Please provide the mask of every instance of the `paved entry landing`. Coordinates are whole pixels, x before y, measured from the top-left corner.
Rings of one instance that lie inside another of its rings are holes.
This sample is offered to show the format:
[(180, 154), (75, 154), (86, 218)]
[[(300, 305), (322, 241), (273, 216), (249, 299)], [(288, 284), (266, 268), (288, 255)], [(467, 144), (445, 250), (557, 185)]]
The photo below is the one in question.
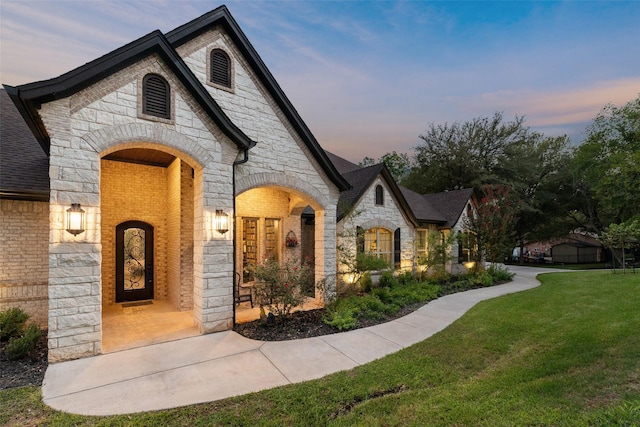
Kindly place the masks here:
[(103, 307), (103, 325), (102, 352), (106, 353), (150, 345), (200, 335), (194, 324), (193, 311), (178, 311), (168, 300), (150, 300), (115, 304)]
[(449, 295), (430, 302), (413, 313), (387, 323), (347, 332), (306, 339), (277, 342), (263, 342), (248, 339), (230, 331), (193, 337), (66, 362), (53, 364), (48, 367), (42, 389), (44, 403), (58, 410), (84, 415), (102, 415), (121, 414), (164, 409), (217, 400), (283, 385), (319, 378), (331, 373), (354, 368), (426, 339), (445, 328), (480, 301), (536, 287), (540, 283), (534, 278), (538, 273), (559, 271), (539, 268), (509, 267), (517, 274), (513, 281), (507, 284)]

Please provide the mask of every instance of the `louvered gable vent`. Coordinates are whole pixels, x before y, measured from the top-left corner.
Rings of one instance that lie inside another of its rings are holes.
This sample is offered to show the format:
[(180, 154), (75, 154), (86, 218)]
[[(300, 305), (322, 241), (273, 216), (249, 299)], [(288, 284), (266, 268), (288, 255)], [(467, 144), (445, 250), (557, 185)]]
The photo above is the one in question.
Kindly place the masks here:
[(148, 74), (143, 81), (143, 113), (149, 115), (167, 119), (170, 119), (170, 92), (169, 85), (163, 77), (155, 74)]
[(231, 87), (231, 81), (230, 62), (229, 58), (226, 53), (218, 49), (216, 49), (211, 52), (211, 82), (215, 84), (227, 87)]

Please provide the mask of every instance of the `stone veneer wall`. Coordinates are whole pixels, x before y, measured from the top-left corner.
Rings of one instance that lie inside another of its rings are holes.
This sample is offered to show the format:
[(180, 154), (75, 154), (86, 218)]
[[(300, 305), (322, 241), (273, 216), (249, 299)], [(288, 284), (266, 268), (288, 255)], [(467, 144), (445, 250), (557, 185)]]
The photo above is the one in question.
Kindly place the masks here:
[(38, 324), (42, 327), (46, 327), (48, 320), (48, 293), (47, 289), (48, 275), (49, 206), (48, 202), (19, 201), (2, 199), (0, 205), (0, 311), (18, 306), (30, 315), (30, 320)]

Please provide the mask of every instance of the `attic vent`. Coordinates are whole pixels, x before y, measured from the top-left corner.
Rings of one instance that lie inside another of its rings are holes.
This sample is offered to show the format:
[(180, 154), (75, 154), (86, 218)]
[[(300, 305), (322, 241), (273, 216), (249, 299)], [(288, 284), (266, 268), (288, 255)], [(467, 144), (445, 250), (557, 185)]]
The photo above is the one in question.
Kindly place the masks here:
[(170, 119), (170, 89), (166, 80), (162, 77), (156, 74), (147, 74), (143, 80), (143, 113), (149, 115), (166, 119)]
[(211, 51), (211, 82), (215, 84), (227, 87), (231, 87), (231, 77), (230, 60), (227, 54), (223, 51), (219, 49), (215, 49)]

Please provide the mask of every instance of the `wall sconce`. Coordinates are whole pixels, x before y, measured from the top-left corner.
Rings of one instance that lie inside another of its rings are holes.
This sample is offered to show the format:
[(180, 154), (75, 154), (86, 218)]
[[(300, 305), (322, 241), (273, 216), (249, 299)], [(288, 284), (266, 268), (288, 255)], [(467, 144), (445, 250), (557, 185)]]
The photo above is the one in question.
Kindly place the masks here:
[(67, 209), (66, 214), (66, 231), (75, 236), (85, 231), (86, 220), (85, 211), (81, 208), (81, 204), (77, 203), (72, 203), (71, 208)]
[(215, 213), (214, 220), (214, 227), (219, 233), (224, 235), (229, 229), (228, 214), (223, 211), (218, 209)]

